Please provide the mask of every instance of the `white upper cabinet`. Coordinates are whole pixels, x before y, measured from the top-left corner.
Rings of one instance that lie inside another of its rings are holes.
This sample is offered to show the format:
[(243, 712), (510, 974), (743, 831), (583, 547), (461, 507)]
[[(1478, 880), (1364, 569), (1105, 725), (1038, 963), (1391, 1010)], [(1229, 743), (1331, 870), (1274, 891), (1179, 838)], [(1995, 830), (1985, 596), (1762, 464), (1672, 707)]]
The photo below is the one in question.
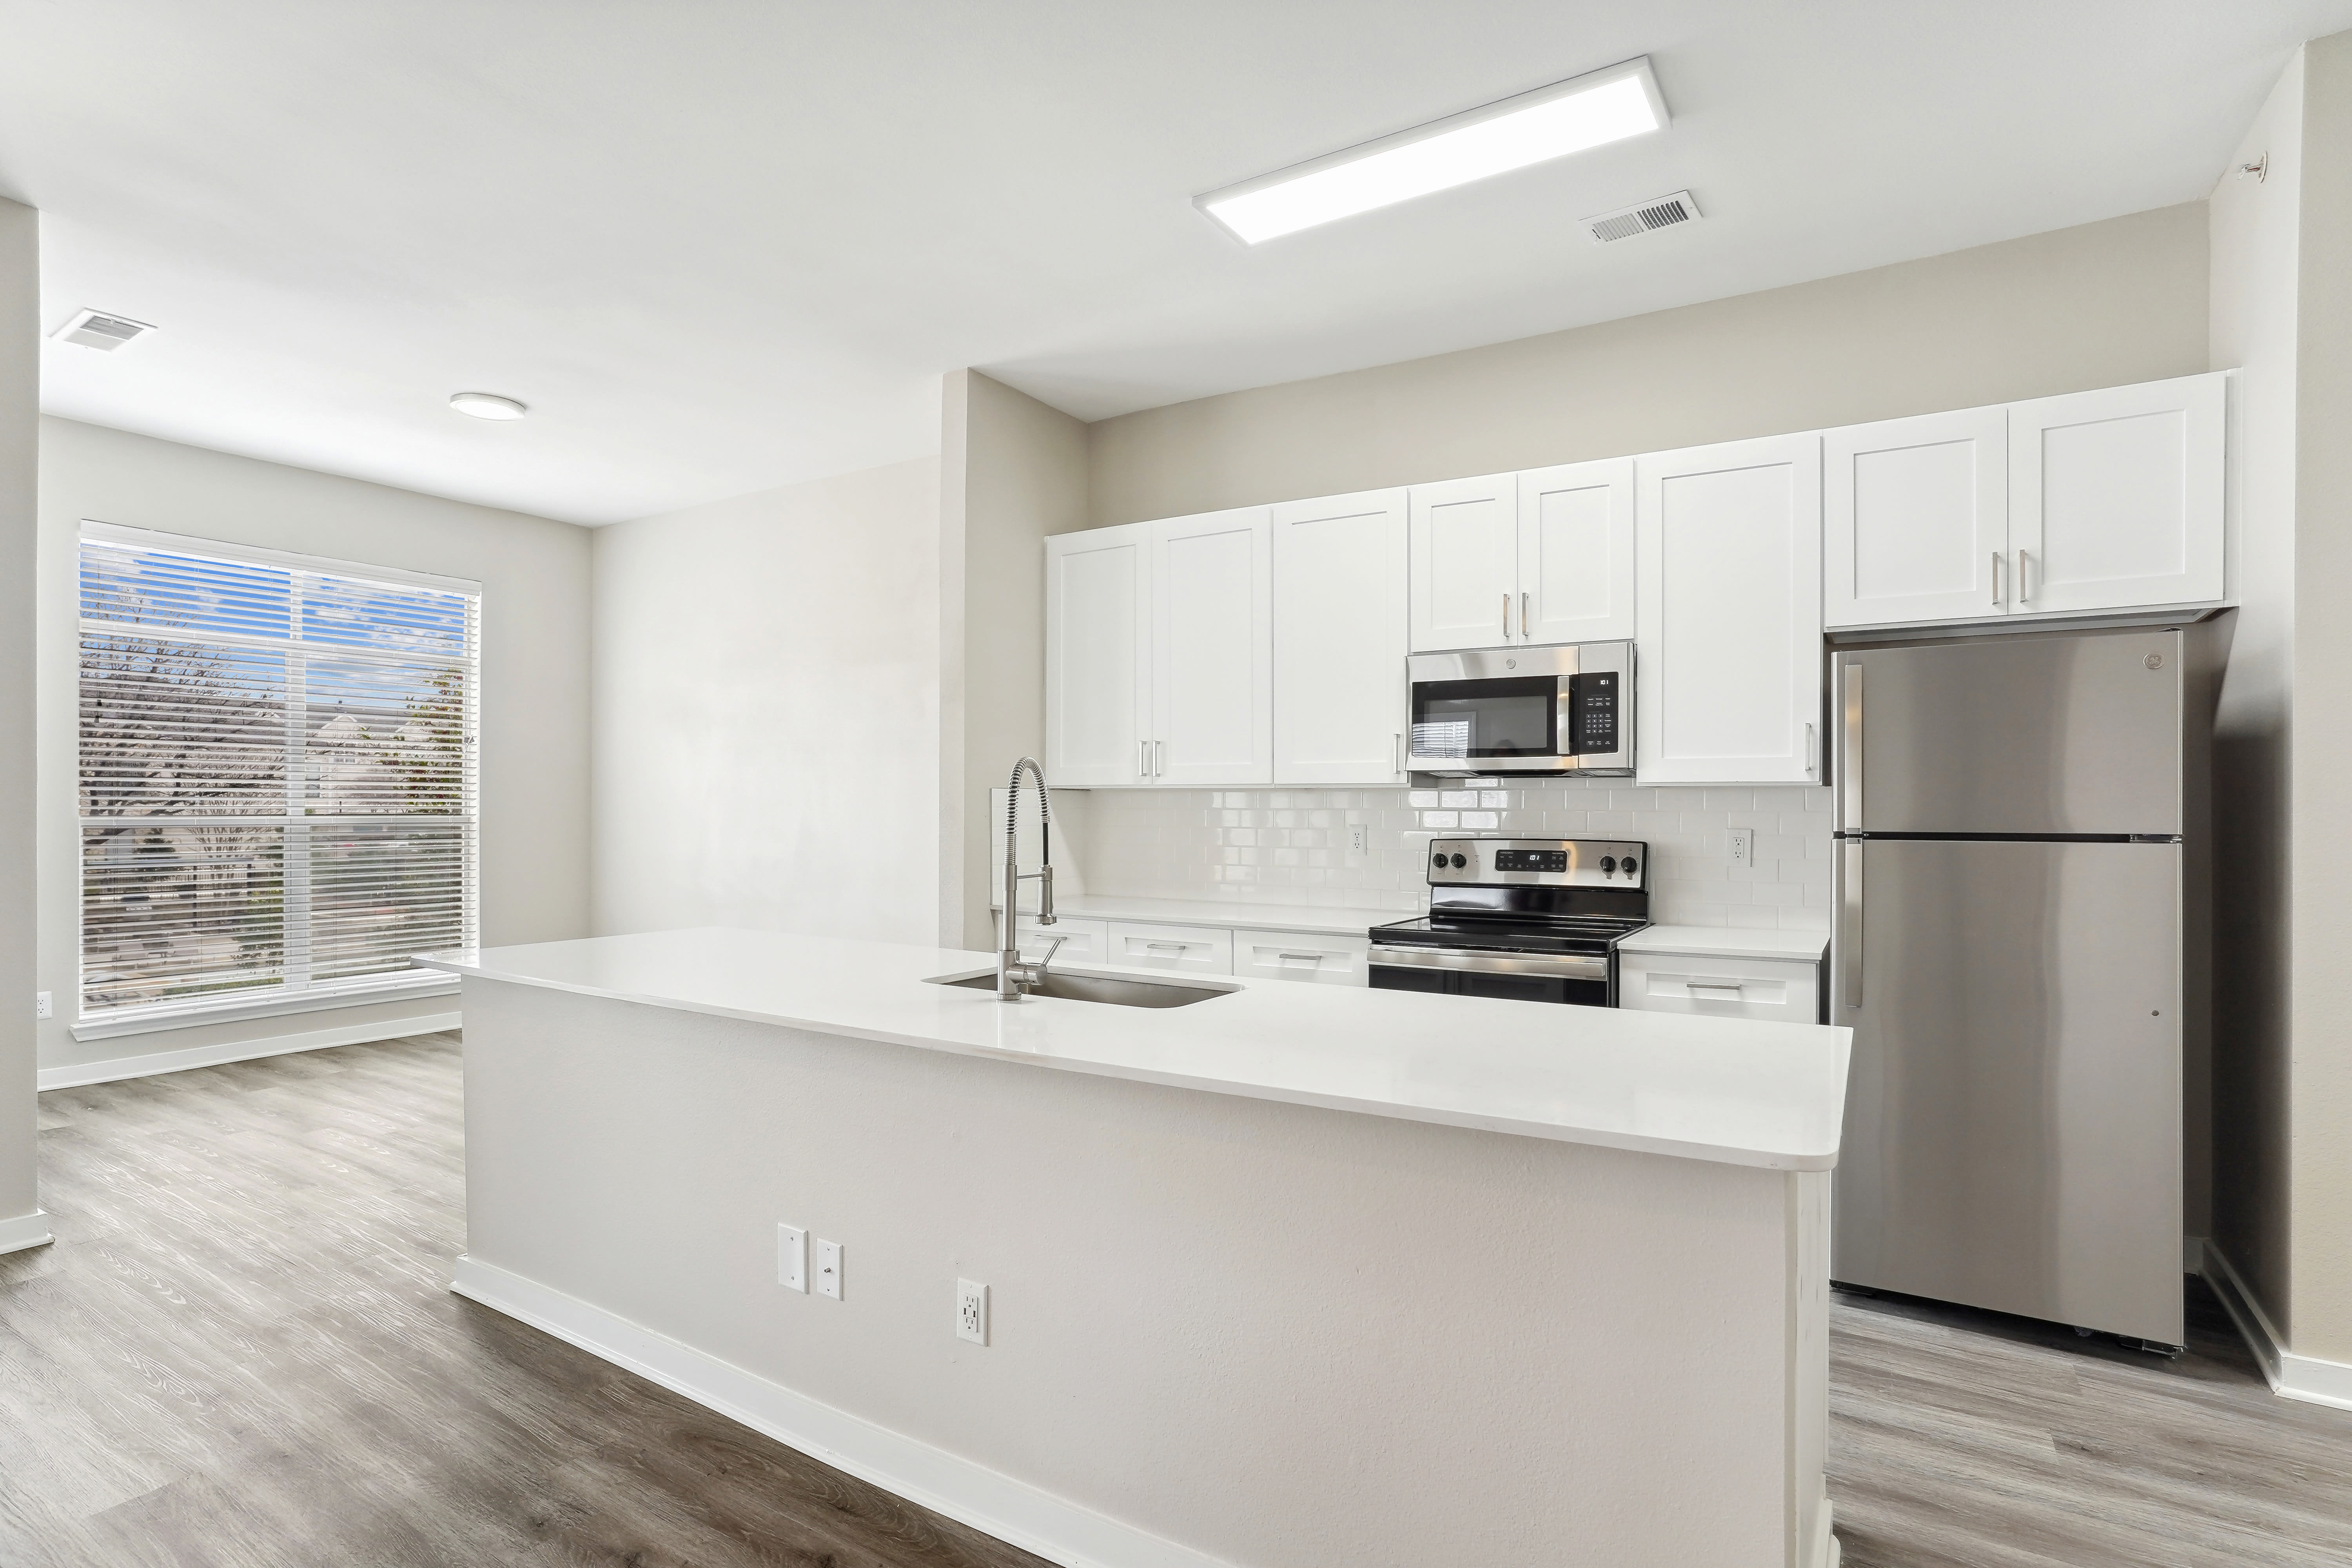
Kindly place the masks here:
[(1262, 784), (1273, 781), (1273, 729), (1271, 508), (1252, 507), (1151, 523), (1151, 645), (1152, 782), (1178, 785)]
[(1826, 626), (1833, 627), (1978, 619), (2006, 613), (2008, 524), (2007, 410), (1995, 406), (1830, 429), (1823, 434), (1823, 604)]
[(2014, 613), (2033, 614), (2150, 606), (2217, 600), (2223, 596), (2226, 372), (2011, 404), (2009, 409), (2010, 516)]
[(1400, 489), (1275, 506), (1272, 510), (1274, 666), (1274, 783), (1307, 784), (1391, 784), (1403, 782), (1403, 741), (1407, 726), (1406, 650), (1408, 556), (1407, 492)]
[(1689, 449), (1637, 458), (1639, 637), (1637, 647), (1637, 773), (1643, 783), (1808, 783), (1819, 778), (1822, 710), (1821, 568), (1821, 437), (1808, 433)]
[(1151, 524), (1137, 523), (1046, 538), (1046, 773), (1053, 784), (1078, 787), (1144, 784), (1150, 781), (1149, 733), (1151, 696)]
[(1499, 646), (1511, 640), (1519, 589), (1518, 559), (1517, 475), (1501, 474), (1411, 488), (1411, 648), (1415, 653)]
[(1616, 458), (1526, 471), (1517, 476), (1518, 615), (1517, 640), (1540, 644), (1627, 639), (1635, 637), (1634, 459)]

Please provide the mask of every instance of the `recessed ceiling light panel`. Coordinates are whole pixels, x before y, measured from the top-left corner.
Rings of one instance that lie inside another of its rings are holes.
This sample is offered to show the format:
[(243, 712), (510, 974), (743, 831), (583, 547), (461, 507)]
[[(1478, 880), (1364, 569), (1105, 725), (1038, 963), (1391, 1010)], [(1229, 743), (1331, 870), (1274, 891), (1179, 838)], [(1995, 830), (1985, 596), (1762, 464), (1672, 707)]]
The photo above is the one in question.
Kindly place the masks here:
[(1517, 96), (1196, 197), (1194, 205), (1246, 243), (1253, 244), (1662, 128), (1670, 121), (1646, 57)]
[(156, 330), (153, 326), (112, 314), (85, 309), (79, 310), (51, 336), (57, 340), (111, 352)]
[(527, 405), (515, 399), (482, 392), (458, 392), (449, 398), (450, 406), (457, 411), (483, 419), (504, 421), (520, 419), (528, 412)]

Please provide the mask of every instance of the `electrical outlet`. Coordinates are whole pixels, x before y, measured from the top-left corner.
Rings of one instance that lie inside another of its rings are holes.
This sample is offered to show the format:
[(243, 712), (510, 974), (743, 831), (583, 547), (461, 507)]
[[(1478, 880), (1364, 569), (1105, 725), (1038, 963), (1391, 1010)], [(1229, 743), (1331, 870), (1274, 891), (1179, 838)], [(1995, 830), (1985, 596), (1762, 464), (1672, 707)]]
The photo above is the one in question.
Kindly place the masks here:
[(36, 1019), (50, 1019), (53, 1016), (52, 993), (44, 991), (37, 993), (36, 1003)]
[(1364, 824), (1355, 824), (1349, 826), (1349, 847), (1351, 852), (1360, 854), (1369, 853), (1369, 826)]
[(818, 1295), (838, 1300), (843, 1300), (843, 1245), (837, 1242), (820, 1238), (815, 1241), (815, 1290)]
[(777, 1255), (778, 1282), (785, 1288), (804, 1293), (807, 1289), (807, 1234), (802, 1227), (779, 1223), (777, 1229)]
[(957, 1338), (983, 1346), (988, 1343), (988, 1287), (984, 1284), (959, 1279), (957, 1282)]
[(1733, 867), (1752, 868), (1754, 862), (1754, 828), (1735, 828), (1728, 831), (1727, 838), (1729, 860)]

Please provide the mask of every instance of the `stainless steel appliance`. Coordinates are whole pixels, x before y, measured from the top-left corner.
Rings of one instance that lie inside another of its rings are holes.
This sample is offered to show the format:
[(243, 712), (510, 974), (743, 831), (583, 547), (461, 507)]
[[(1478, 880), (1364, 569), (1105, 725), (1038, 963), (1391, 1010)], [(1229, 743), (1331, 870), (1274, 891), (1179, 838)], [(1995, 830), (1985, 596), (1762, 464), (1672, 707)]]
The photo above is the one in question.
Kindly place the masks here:
[(2206, 1023), (2198, 903), (2204, 892), (2203, 773), (2210, 710), (2211, 628), (2192, 626), (1958, 639), (1855, 648), (1834, 656), (1839, 728), (1832, 1018), (1855, 1030), (1843, 1153), (1834, 1178), (1833, 1279), (2042, 1319), (2173, 1347), (2183, 1343), (2183, 1047)]
[(1647, 846), (1642, 842), (1515, 838), (1439, 838), (1429, 845), (1430, 915), (1384, 925), (1370, 930), (1369, 983), (1372, 987), (1601, 1006), (1616, 1005), (1616, 942), (1648, 924)]
[(1633, 647), (1629, 641), (1498, 648), (1414, 656), (1408, 659), (1411, 715), (1410, 770), (1447, 776), (1505, 773), (1628, 775), (1633, 773)]

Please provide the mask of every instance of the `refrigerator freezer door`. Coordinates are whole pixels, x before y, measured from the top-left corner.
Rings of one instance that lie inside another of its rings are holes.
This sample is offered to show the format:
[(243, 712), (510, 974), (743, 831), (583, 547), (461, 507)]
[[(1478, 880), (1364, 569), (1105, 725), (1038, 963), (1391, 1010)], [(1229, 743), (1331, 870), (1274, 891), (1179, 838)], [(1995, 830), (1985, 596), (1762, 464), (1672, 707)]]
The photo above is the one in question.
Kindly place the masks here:
[(1839, 842), (1840, 936), (1832, 1020), (1855, 1029), (1843, 1142), (1834, 1179), (1833, 1279), (2173, 1344), (2182, 1343), (2180, 847), (2165, 844), (1872, 840)]
[(2168, 835), (2181, 832), (2182, 635), (2175, 629), (1968, 640), (1842, 653), (1836, 658), (1837, 704), (1844, 785), (1837, 794), (1838, 828), (1847, 832)]

